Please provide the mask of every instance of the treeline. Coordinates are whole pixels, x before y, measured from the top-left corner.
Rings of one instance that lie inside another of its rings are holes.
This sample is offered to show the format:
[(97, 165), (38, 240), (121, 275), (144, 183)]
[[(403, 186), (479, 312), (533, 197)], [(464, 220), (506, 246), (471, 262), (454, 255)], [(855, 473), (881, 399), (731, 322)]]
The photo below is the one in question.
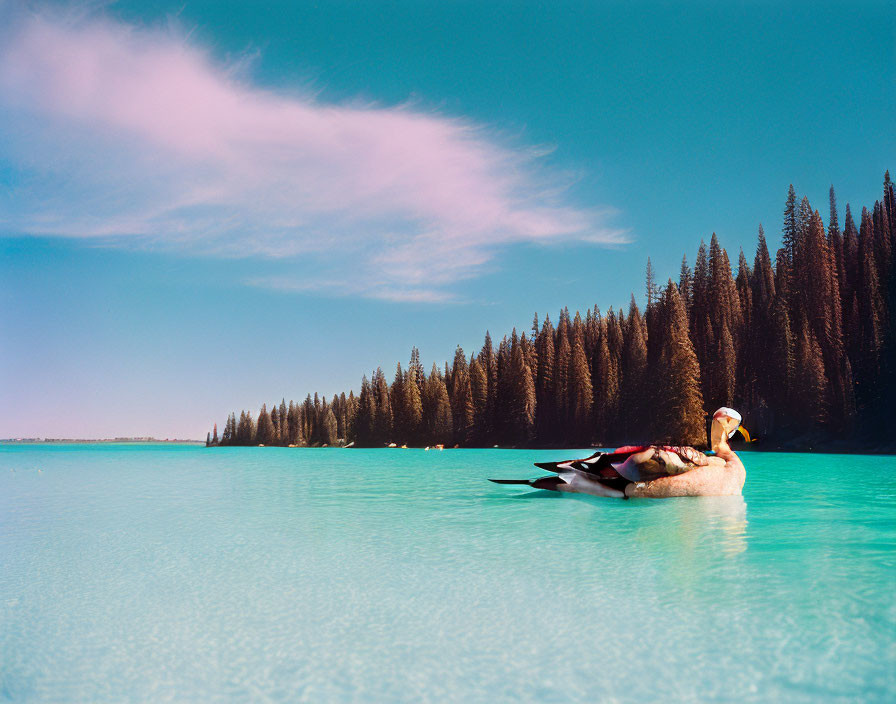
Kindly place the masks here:
[(642, 313), (632, 296), (628, 311), (560, 312), (557, 323), (536, 316), (530, 331), (507, 335), (495, 346), (488, 332), (480, 352), (468, 356), (458, 347), (453, 362), (426, 372), (414, 347), (407, 370), (398, 364), (391, 385), (381, 369), (362, 379), (359, 396), (341, 394), (328, 401), (318, 397), (261, 408), (256, 421), (249, 412), (229, 416), (222, 435), (209, 434), (209, 445), (329, 445), (353, 442), (356, 446), (411, 445), (507, 446), (604, 445), (644, 441), (706, 444), (706, 413), (726, 404), (743, 412), (746, 425), (763, 439), (883, 439), (888, 423), (884, 402), (896, 392), (896, 200), (889, 172), (885, 173), (883, 199), (862, 210), (857, 224), (847, 204), (841, 229), (835, 193), (831, 187), (827, 226), (818, 211), (790, 187), (784, 211), (782, 246), (772, 259), (761, 225), (752, 266), (741, 250), (735, 276), (727, 253), (713, 233), (708, 247), (701, 241), (693, 268), (683, 259), (678, 281), (658, 286), (648, 258), (646, 308)]

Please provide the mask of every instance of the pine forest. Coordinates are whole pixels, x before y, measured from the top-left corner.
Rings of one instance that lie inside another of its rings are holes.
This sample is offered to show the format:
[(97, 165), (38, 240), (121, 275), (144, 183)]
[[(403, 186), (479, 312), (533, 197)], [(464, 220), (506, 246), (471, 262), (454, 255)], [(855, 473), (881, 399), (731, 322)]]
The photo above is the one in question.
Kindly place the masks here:
[(633, 294), (627, 311), (560, 311), (555, 321), (536, 317), (527, 331), (514, 330), (496, 343), (487, 331), (481, 350), (469, 355), (459, 347), (450, 363), (426, 369), (415, 347), (405, 368), (399, 362), (390, 382), (382, 368), (362, 378), (359, 392), (261, 406), (255, 419), (250, 411), (230, 414), (219, 436), (217, 425), (206, 441), (211, 445), (355, 446), (380, 447), (387, 445), (485, 447), (613, 446), (643, 442), (706, 445), (708, 413), (723, 405), (738, 409), (761, 446), (799, 449), (823, 445), (893, 449), (886, 402), (896, 394), (896, 198), (889, 172), (885, 173), (882, 199), (855, 215), (847, 204), (841, 220), (832, 186), (827, 220), (790, 186), (784, 210), (781, 248), (771, 254), (761, 225), (752, 261), (741, 250), (735, 270), (716, 235), (699, 245), (693, 265), (684, 257), (677, 282), (657, 283), (648, 258), (645, 311), (640, 310)]

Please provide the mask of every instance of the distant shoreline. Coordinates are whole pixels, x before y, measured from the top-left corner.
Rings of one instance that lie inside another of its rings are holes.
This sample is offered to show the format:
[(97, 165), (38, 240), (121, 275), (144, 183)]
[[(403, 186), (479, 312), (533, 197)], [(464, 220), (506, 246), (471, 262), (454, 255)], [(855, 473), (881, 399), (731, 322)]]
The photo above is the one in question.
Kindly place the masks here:
[[(739, 443), (732, 445), (736, 453), (788, 453), (866, 455), (896, 455), (896, 443), (865, 443), (845, 440), (780, 442), (771, 440), (766, 442), (759, 441), (746, 445)], [(463, 449), (476, 450), (486, 450), (491, 449), (525, 451), (592, 452), (620, 447), (626, 445), (643, 443), (622, 443), (613, 444), (581, 446), (563, 444), (540, 444), (513, 446), (509, 445), (451, 447), (445, 446), (443, 450)], [(336, 449), (387, 450), (411, 449), (416, 450), (439, 450), (436, 446), (410, 445), (406, 447), (383, 445), (354, 445), (350, 446), (335, 444), (331, 446), (302, 444), (298, 445), (212, 445), (207, 448), (225, 448), (233, 447), (242, 448), (321, 449), (332, 448)], [(705, 452), (710, 451), (704, 444), (697, 448)]]
[(0, 439), (0, 444), (20, 444), (25, 445), (54, 444), (198, 444), (205, 445), (205, 440), (185, 439), (159, 439), (150, 437), (123, 438), (83, 439), (61, 438), (8, 438)]
[[(890, 444), (874, 445), (862, 445), (834, 441), (830, 443), (794, 444), (781, 444), (773, 442), (747, 447), (741, 446), (734, 448), (738, 453), (796, 453), (862, 455), (896, 455), (896, 447)], [(60, 444), (75, 445), (105, 444), (110, 445), (142, 444), (147, 445), (197, 445), (205, 447), (205, 441), (186, 439), (133, 438), (91, 439), (35, 438), (37, 439), (0, 439), (0, 445), (25, 445), (34, 446)], [(533, 446), (518, 446), (447, 448), (444, 449), (493, 449), (527, 451), (561, 451), (572, 452), (577, 450), (581, 452), (594, 451), (601, 449), (596, 446), (578, 448), (565, 445), (535, 445)], [(375, 447), (368, 446), (353, 448), (334, 445), (334, 449), (401, 449), (403, 448)], [(299, 445), (288, 449), (321, 449), (320, 446)], [(260, 446), (251, 445), (247, 446), (212, 446), (215, 447), (244, 447), (255, 448)], [(269, 448), (288, 448), (278, 445), (268, 445)], [(423, 446), (408, 448), (423, 450)], [(615, 447), (607, 444), (606, 448)]]

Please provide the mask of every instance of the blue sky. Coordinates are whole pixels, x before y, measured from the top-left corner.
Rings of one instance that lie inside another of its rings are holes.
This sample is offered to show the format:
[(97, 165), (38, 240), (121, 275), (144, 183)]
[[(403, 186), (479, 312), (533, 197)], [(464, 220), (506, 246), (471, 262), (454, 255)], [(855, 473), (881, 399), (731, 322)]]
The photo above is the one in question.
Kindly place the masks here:
[(0, 436), (200, 436), (230, 411), (318, 390), (327, 394), (358, 386), (361, 374), (381, 364), (389, 376), (416, 343), (426, 363), (452, 358), (455, 345), (478, 350), (485, 328), (498, 335), (530, 324), (534, 312), (627, 304), (632, 289), (640, 297), (648, 254), (661, 277), (676, 276), (683, 253), (692, 261), (700, 239), (716, 231), (735, 262), (742, 246), (751, 260), (759, 222), (776, 245), (787, 186), (791, 183), (827, 216), (827, 188), (834, 183), (842, 210), (872, 204), (896, 152), (896, 12), (892, 3), (536, 3), (502, 2), (313, 3), (119, 2), (107, 6), (0, 2)]

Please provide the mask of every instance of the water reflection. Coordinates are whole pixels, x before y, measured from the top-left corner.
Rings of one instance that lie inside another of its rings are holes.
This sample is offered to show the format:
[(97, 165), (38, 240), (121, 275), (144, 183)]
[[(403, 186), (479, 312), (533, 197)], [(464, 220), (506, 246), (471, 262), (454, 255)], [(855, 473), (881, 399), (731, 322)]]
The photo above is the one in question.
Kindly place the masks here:
[(717, 543), (725, 554), (734, 555), (743, 552), (747, 546), (747, 504), (742, 496), (724, 496), (722, 497), (695, 497), (693, 501), (695, 506), (691, 516), (696, 517), (702, 517), (704, 530), (711, 531), (715, 534)]
[(719, 497), (693, 497), (661, 500), (641, 500), (637, 502), (643, 510), (642, 523), (638, 530), (638, 540), (647, 548), (673, 549), (682, 554), (702, 548), (712, 548), (711, 553), (719, 553), (729, 556), (737, 555), (746, 549), (747, 506), (743, 496), (723, 496)]
[[(730, 598), (736, 600), (730, 589), (735, 589), (744, 566), (743, 556), (748, 545), (747, 520), (747, 504), (742, 496), (692, 497), (657, 501), (647, 500), (639, 501), (641, 512), (639, 526), (634, 536), (633, 552), (644, 555), (659, 567), (667, 586), (667, 595), (673, 601), (687, 594), (692, 596), (712, 592), (712, 598), (719, 606)], [(729, 585), (725, 589), (719, 590), (720, 581)]]
[[(692, 497), (659, 500), (651, 499), (637, 499), (626, 502), (581, 494), (563, 494), (547, 491), (531, 491), (506, 497), (502, 500), (537, 501), (549, 499), (589, 503), (599, 509), (595, 515), (596, 529), (603, 540), (612, 539), (631, 542), (633, 548), (668, 555), (675, 555), (685, 563), (694, 562), (697, 552), (702, 552), (707, 560), (714, 561), (720, 556), (733, 558), (747, 549), (747, 505), (744, 496)], [(614, 515), (611, 524), (607, 525), (608, 511)]]

